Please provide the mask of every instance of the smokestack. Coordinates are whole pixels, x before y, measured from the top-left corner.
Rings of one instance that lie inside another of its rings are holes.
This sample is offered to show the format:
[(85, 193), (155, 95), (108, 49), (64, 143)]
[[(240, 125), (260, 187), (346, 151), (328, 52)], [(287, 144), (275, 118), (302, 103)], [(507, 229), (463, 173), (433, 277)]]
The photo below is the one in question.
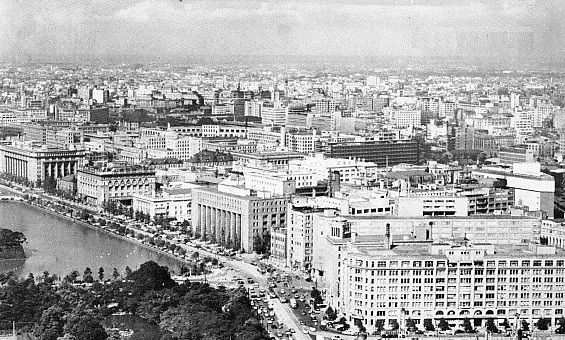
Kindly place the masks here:
[(387, 222), (385, 231), (386, 243), (386, 249), (391, 249), (391, 238), (390, 227), (390, 223), (388, 223)]

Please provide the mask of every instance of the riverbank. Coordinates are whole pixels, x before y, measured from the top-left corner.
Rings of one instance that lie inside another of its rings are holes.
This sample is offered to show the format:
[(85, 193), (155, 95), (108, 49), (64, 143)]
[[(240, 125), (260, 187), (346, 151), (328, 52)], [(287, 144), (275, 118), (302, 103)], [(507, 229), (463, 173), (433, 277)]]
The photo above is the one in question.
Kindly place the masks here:
[[(94, 225), (83, 220), (68, 216), (63, 213), (51, 209), (45, 206), (28, 201), (24, 200), (18, 202), (48, 213), (71, 222), (76, 223), (94, 230), (102, 232), (115, 238), (120, 239), (144, 248), (160, 255), (165, 256), (176, 261), (181, 265), (187, 264), (190, 262), (184, 258), (175, 255), (151, 245), (149, 245), (137, 239), (125, 235), (121, 235), (102, 227)], [(0, 189), (8, 191), (20, 197), (26, 194), (20, 190), (9, 186), (3, 183), (0, 183)], [(61, 204), (59, 202), (52, 200), (48, 197), (42, 196), (42, 199), (47, 200), (52, 203)]]
[(39, 209), (46, 212), (74, 223), (80, 224), (94, 230), (99, 231), (117, 238), (134, 244), (168, 257), (172, 259), (176, 260), (184, 264), (190, 262), (185, 259), (147, 244), (135, 238), (130, 237), (123, 235), (118, 234), (112, 231), (102, 227), (97, 226), (79, 219), (74, 218), (40, 205), (25, 201), (21, 202), (28, 205)]

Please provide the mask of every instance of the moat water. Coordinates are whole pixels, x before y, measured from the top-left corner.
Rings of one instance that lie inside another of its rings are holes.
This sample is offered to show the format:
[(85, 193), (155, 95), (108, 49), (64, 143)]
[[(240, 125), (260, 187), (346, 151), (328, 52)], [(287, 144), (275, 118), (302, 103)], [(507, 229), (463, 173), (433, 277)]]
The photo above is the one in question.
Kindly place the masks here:
[(178, 272), (180, 268), (180, 262), (175, 259), (139, 245), (113, 236), (109, 234), (66, 219), (25, 203), (6, 201), (0, 201), (0, 227), (22, 232), (27, 238), (24, 248), (27, 258), (23, 260), (16, 260), (0, 261), (0, 272), (14, 271), (18, 276), (26, 276), (30, 273), (40, 275), (45, 271), (62, 277), (74, 270), (78, 271), (81, 275), (86, 267), (90, 267), (96, 277), (100, 267), (104, 268), (106, 278), (110, 278), (114, 267), (123, 274), (127, 265), (134, 271), (142, 263), (151, 260), (168, 267), (172, 272)]

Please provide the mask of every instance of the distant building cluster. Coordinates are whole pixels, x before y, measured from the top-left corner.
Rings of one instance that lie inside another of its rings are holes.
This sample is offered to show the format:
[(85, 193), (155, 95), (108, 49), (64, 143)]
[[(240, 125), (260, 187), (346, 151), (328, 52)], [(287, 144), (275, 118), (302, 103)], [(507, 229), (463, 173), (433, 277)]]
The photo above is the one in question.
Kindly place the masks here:
[(303, 273), (317, 284), (329, 305), (350, 321), (356, 321), (372, 331), (409, 317), (422, 330), (425, 319), (445, 319), (455, 327), (469, 317), (478, 327), (489, 319), (514, 324), (516, 315), (525, 320), (550, 319), (553, 325), (564, 316), (565, 228), (561, 195), (564, 169), (565, 137), (564, 87), (536, 75), (509, 73), (487, 76), (392, 75), (389, 71), (347, 76), (290, 69), (284, 77), (270, 72), (245, 72), (241, 70), (161, 69), (150, 70), (125, 67), (112, 69), (112, 78), (104, 71), (37, 66), (27, 69), (8, 67), (1, 69), (2, 89), (0, 96), (0, 174), (6, 178), (25, 181), (32, 188), (56, 181), (57, 189), (98, 210), (111, 200), (151, 217), (188, 222), (190, 235), (237, 251), (269, 253), (269, 262)]

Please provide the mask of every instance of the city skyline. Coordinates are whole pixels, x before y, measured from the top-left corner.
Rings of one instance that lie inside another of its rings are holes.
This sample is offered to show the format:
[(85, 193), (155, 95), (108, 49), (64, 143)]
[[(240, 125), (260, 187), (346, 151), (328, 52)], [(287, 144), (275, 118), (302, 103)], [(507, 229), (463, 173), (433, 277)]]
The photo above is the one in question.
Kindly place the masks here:
[(467, 1), (453, 3), (439, 0), (431, 2), (417, 1), (328, 1), (228, 1), (158, 0), (79, 3), (72, 1), (25, 2), (10, 0), (0, 10), (0, 59), (33, 59), (37, 57), (55, 57), (63, 61), (75, 58), (122, 57), (135, 59), (141, 55), (157, 61), (163, 59), (180, 59), (196, 55), (227, 56), (231, 55), (368, 56), (429, 58), (455, 58), (461, 60), (494, 60), (533, 61), (545, 63), (561, 63), (564, 51), (565, 28), (560, 18), (565, 9), (565, 5), (557, 1)]

